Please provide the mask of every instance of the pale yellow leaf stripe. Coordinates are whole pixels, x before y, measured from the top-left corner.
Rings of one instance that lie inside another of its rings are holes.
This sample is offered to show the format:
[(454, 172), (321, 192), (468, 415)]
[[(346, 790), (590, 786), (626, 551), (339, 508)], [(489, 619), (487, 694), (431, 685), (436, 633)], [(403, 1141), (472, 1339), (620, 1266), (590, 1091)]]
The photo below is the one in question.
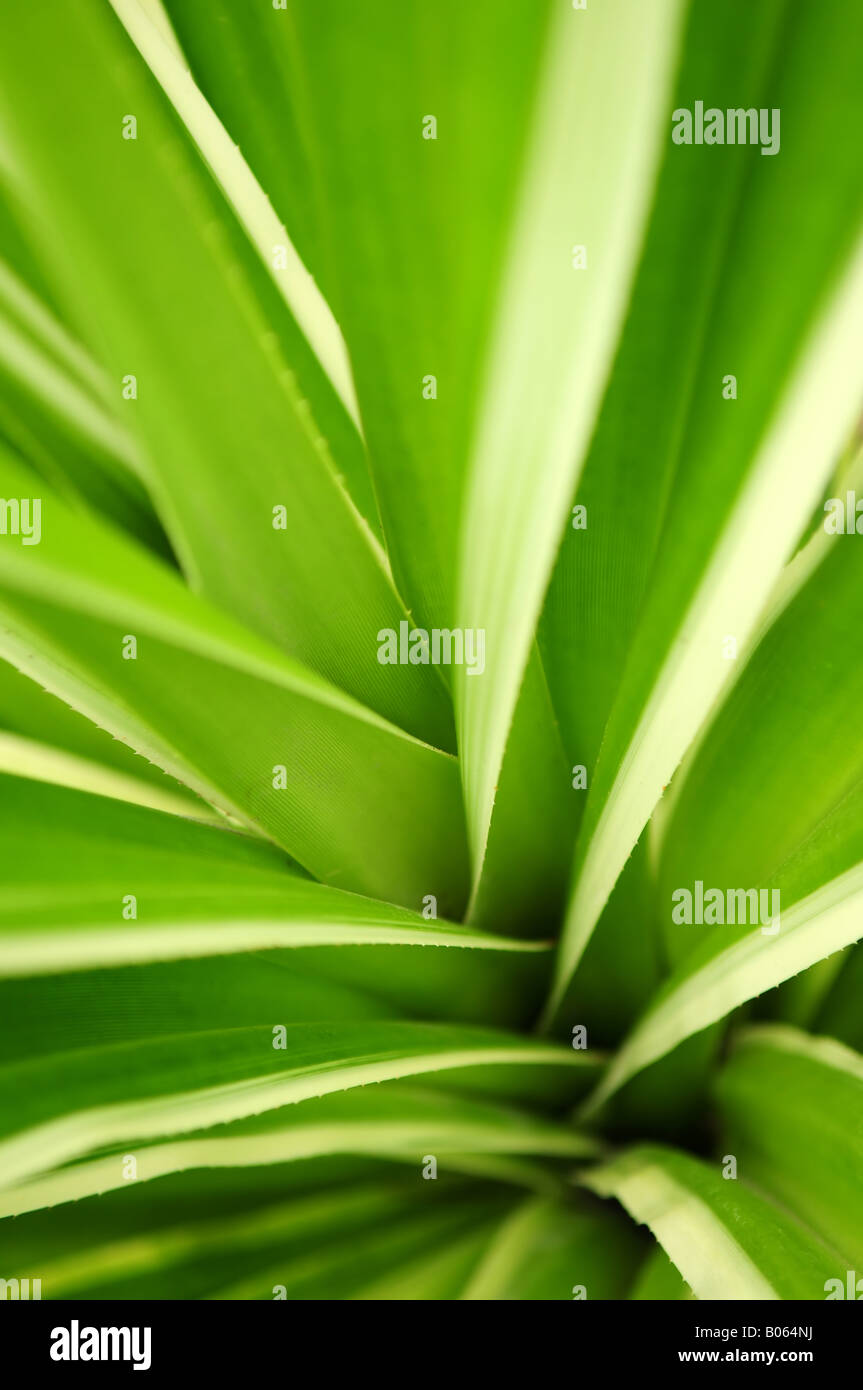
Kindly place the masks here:
[[(456, 671), (459, 741), (464, 761), (468, 821), (477, 872), (482, 863), (502, 759), (537, 620), (574, 487), (588, 445), (625, 309), (667, 124), (666, 111), (683, 10), (677, 0), (605, 0), (580, 13), (557, 0), (532, 133), (486, 371), (476, 444), (469, 471), (460, 556), (458, 607), (460, 626), (486, 631), (486, 666), (482, 677)], [(585, 247), (586, 264), (580, 268), (574, 246)]]
[(225, 819), (202, 803), (168, 788), (164, 789), (79, 755), (14, 734), (0, 731), (0, 772), (102, 796), (174, 815), (222, 826), (226, 824)]
[(600, 1062), (597, 1056), (588, 1059), (550, 1044), (526, 1046), (489, 1046), (304, 1068), (288, 1075), (267, 1075), (170, 1095), (88, 1109), (49, 1121), (0, 1141), (0, 1171), (7, 1186), (102, 1147), (182, 1133), (256, 1115), (289, 1104), (387, 1080), (470, 1067), (491, 1067), (504, 1065), (592, 1067)]
[[(816, 573), (839, 538), (839, 534), (826, 532), (821, 525), (785, 565), (745, 646), (731, 666), (729, 678), (693, 741), (668, 790), (659, 803), (649, 823), (649, 855), (653, 871), (658, 873), (666, 836), (682, 791), (720, 712), (762, 640)], [(834, 478), (831, 485), (839, 492), (849, 489), (863, 494), (863, 448), (856, 448)]]
[[(327, 304), (246, 161), (197, 86), (183, 61), (169, 22), (161, 7), (150, 0), (146, 7), (137, 0), (109, 0), (115, 12), (181, 118), (254, 245), (273, 280), (355, 424), (360, 428), (360, 418), (346, 346), (339, 328)], [(274, 255), (275, 248), (281, 248), (286, 265), (276, 270)]]
[(207, 957), (253, 951), (345, 946), (384, 946), (450, 947), (498, 952), (540, 953), (549, 951), (548, 943), (502, 937), (467, 928), (403, 924), (318, 921), (312, 919), (238, 917), (231, 920), (165, 921), (150, 925), (42, 927), (6, 931), (0, 927), (0, 978), (42, 975), (68, 971)]
[(591, 1114), (634, 1075), (663, 1056), (688, 1037), (697, 1034), (741, 1005), (863, 937), (863, 864), (859, 864), (783, 912), (779, 934), (768, 937), (758, 927), (693, 972), (647, 1013), (618, 1051), (598, 1087), (586, 1101), (582, 1114)]
[[(341, 1122), (295, 1126), (258, 1135), (184, 1140), (142, 1148), (136, 1152), (136, 1184), (171, 1174), (196, 1169), (266, 1166), (335, 1154), (361, 1154), (414, 1162), (424, 1153), (455, 1155), (533, 1154), (574, 1158), (597, 1154), (597, 1143), (573, 1130), (542, 1128), (516, 1122), (509, 1127), (478, 1123), (442, 1123), (427, 1119), (420, 1121)], [(115, 1155), (83, 1162), (0, 1191), (0, 1219), (128, 1187), (122, 1155)]]
[(582, 1175), (580, 1182), (601, 1196), (617, 1198), (635, 1220), (648, 1226), (699, 1300), (777, 1300), (781, 1297), (730, 1233), (729, 1229), (702, 1200), (656, 1164), (646, 1161), (639, 1166), (610, 1164)]
[(678, 634), (630, 743), (590, 842), (567, 914), (547, 1020), (556, 1010), (615, 883), (664, 789), (730, 676), (731, 664), (723, 656), (723, 638), (732, 632), (741, 648), (755, 629), (776, 580), (814, 508), (855, 419), (863, 390), (863, 354), (858, 350), (863, 319), (863, 241), (861, 237), (827, 308), (809, 341)]
[(863, 1055), (833, 1038), (807, 1034), (792, 1026), (779, 1024), (756, 1024), (735, 1033), (734, 1044), (736, 1050), (752, 1046), (759, 1047), (765, 1045), (843, 1073), (857, 1081), (863, 1082)]

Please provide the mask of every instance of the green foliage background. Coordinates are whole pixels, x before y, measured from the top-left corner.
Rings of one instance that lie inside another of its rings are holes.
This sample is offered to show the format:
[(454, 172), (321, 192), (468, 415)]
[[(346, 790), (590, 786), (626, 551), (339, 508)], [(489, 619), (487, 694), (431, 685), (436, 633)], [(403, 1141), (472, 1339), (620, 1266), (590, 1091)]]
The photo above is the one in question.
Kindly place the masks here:
[[(0, 39), (0, 489), (3, 499), (42, 499), (39, 544), (0, 534), (0, 1279), (41, 1279), (43, 1298), (821, 1299), (863, 1264), (863, 740), (863, 540), (824, 529), (824, 501), (863, 486), (860, 415), (863, 398), (863, 11), (840, 1), (567, 0), (36, 0), (4, 10)], [(781, 928), (675, 926), (670, 895), (696, 883), (780, 891)], [(781, 147), (673, 144), (671, 111), (694, 104), (781, 112)], [(485, 670), (378, 662), (379, 633), (403, 624), (485, 632)]]

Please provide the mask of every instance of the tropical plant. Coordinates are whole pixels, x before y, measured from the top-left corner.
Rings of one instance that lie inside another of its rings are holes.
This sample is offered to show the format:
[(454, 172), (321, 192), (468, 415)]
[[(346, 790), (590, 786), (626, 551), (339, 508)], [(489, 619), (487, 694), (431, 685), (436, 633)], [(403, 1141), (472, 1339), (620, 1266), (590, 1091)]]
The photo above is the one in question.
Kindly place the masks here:
[[(43, 1298), (826, 1298), (863, 1272), (863, 802), (863, 544), (855, 530), (863, 388), (863, 9), (826, 1), (549, 0), (34, 0), (5, 10), (0, 55), (3, 202), (0, 274), (0, 769), (0, 1277), (40, 1279)], [(778, 145), (675, 142), (672, 115), (697, 106), (772, 118)]]

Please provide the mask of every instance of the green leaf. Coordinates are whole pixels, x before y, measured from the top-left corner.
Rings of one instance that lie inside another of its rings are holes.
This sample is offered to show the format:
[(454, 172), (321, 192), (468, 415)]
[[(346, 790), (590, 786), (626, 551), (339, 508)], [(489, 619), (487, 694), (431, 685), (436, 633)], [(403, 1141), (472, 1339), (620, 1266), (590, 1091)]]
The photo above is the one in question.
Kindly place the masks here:
[[(459, 668), (455, 682), (459, 744), (464, 766), (468, 826), (475, 860), (481, 861), (489, 831), (496, 785), (538, 616), (573, 487), (589, 441), (625, 309), (657, 161), (680, 12), (675, 0), (651, 0), (635, 10), (612, 2), (578, 14), (560, 6), (551, 32), (506, 263), (479, 417), (477, 439), (466, 487), (457, 612), (460, 625), (485, 631), (485, 672), (478, 678)], [(573, 244), (586, 247), (587, 268), (573, 268)], [(573, 142), (573, 132), (588, 129), (592, 138)]]
[[(550, 6), (546, 0), (514, 0), (503, 29), (492, 0), (444, 0), (433, 23), (394, 0), (351, 12), (329, 0), (279, 15), (262, 6), (240, 16), (231, 3), (185, 2), (168, 7), (197, 78), (249, 160), (336, 306), (350, 346), (372, 466), (396, 579), (416, 620), (428, 625), (453, 623), (455, 571), (465, 467), (496, 285)], [(557, 917), (570, 866), (574, 803), (544, 678), (536, 658), (528, 667), (506, 765), (500, 774), (488, 851), (475, 866), (471, 919), (492, 930), (517, 931), (528, 916), (541, 932), (544, 921)], [(254, 100), (238, 99), (248, 74), (254, 72)], [(422, 138), (428, 111), (436, 122), (435, 140)], [(352, 246), (349, 267), (340, 252), (346, 241)]]
[[(265, 950), (357, 945), (451, 947), (506, 954), (545, 955), (545, 943), (515, 941), (439, 920), (310, 881), (268, 846), (232, 832), (179, 823), (171, 816), (115, 805), (109, 800), (0, 776), (5, 798), (0, 815), (0, 844), (9, 861), (0, 890), (0, 977), (47, 974), (95, 967)], [(51, 835), (52, 859), (44, 865), (39, 833)], [(137, 917), (130, 919), (122, 914), (127, 892), (134, 894)]]
[(835, 981), (820, 1010), (813, 1021), (813, 1031), (829, 1034), (859, 1051), (863, 1048), (863, 1017), (859, 1004), (863, 979), (863, 953), (859, 946), (855, 946), (840, 959), (841, 968), (836, 973)]
[[(322, 384), (305, 393), (306, 377), (320, 371), (285, 305), (140, 56), (108, 7), (75, 0), (57, 14), (50, 45), (41, 44), (38, 17), (22, 9), (7, 23), (0, 63), (4, 90), (0, 119), (21, 176), (37, 242), (51, 236), (50, 264), (74, 315), (98, 344), (131, 431), (140, 442), (153, 499), (191, 584), (302, 661), (393, 720), (437, 742), (452, 741), (450, 712), (443, 684), (433, 668), (406, 666), (395, 679), (378, 661), (378, 632), (397, 627), (407, 614), (392, 587), (384, 558), (344, 488), (322, 432), (329, 419), (311, 418)], [(39, 48), (42, 92), (38, 100), (28, 74), (28, 56)], [(121, 137), (126, 111), (139, 122), (136, 140)], [(130, 374), (137, 378), (137, 399), (122, 399), (122, 383)], [(90, 72), (86, 102), (80, 101), (80, 71)], [(285, 507), (285, 529), (274, 529), (275, 507)], [(55, 241), (53, 229), (59, 220), (64, 234)]]
[(137, 471), (141, 467), (132, 443), (110, 407), (107, 382), (87, 354), (46, 306), (7, 264), (0, 262), (0, 379), (4, 385), (0, 421), (6, 435), (55, 486), (85, 500), (167, 558), (171, 551)]
[(472, 892), (466, 919), (495, 931), (522, 933), (527, 922), (533, 935), (555, 933), (565, 898), (577, 820), (577, 802), (538, 653), (535, 649), (527, 666), (497, 784), (489, 832), (482, 858), (474, 867)]
[[(463, 1183), (441, 1183), (419, 1200), (416, 1183), (384, 1184), (380, 1174), (366, 1175), (359, 1160), (354, 1163), (355, 1183), (350, 1191), (313, 1190), (283, 1198), (292, 1185), (286, 1168), (271, 1169), (274, 1176), (250, 1192), (247, 1172), (243, 1201), (238, 1199), (235, 1175), (218, 1173), (219, 1187), (207, 1183), (208, 1174), (195, 1174), (196, 1186), (174, 1184), (170, 1199), (153, 1197), (149, 1188), (137, 1189), (149, 1198), (150, 1221), (141, 1221), (141, 1206), (133, 1204), (134, 1185), (94, 1205), (93, 1200), (15, 1221), (12, 1255), (23, 1269), (35, 1261), (42, 1270), (42, 1297), (133, 1298), (195, 1298), (221, 1296), (222, 1289), (241, 1278), (254, 1284), (250, 1295), (272, 1299), (295, 1272), (348, 1265), (357, 1284), (362, 1278), (360, 1250), (381, 1231), (410, 1230), (420, 1220), (433, 1244), (435, 1224), (463, 1229), (471, 1224), (469, 1198)], [(491, 1192), (475, 1204), (474, 1221), (481, 1231), (506, 1200)], [(222, 1209), (219, 1221), (212, 1218), (213, 1201)], [(202, 1188), (210, 1205), (200, 1203)], [(271, 1276), (266, 1266), (278, 1262)]]
[[(99, 1298), (119, 1286), (122, 1295), (133, 1298), (156, 1297), (169, 1286), (174, 1298), (199, 1298), (217, 1295), (226, 1280), (236, 1280), (239, 1271), (252, 1271), (278, 1257), (288, 1267), (317, 1243), (331, 1242), (338, 1251), (338, 1231), (349, 1248), (357, 1241), (372, 1238), (379, 1222), (402, 1222), (409, 1208), (404, 1194), (390, 1194), (381, 1189), (362, 1189), (345, 1194), (315, 1195), (276, 1204), (226, 1220), (188, 1223), (83, 1249), (45, 1266), (42, 1296)], [(275, 1297), (270, 1287), (261, 1296)]]
[[(779, 920), (770, 926), (728, 925), (711, 928), (704, 943), (694, 948), (664, 983), (615, 1056), (588, 1106), (593, 1112), (634, 1075), (740, 1005), (863, 937), (863, 921), (860, 910), (863, 897), (863, 784), (852, 797), (842, 803), (764, 891), (779, 893), (782, 906)], [(833, 868), (837, 877), (822, 879)], [(852, 865), (839, 871), (842, 862)]]
[[(388, 549), (398, 585), (420, 623), (449, 627), (453, 620), (454, 586), (464, 472), (494, 296), (549, 12), (550, 0), (510, 0), (504, 24), (494, 0), (441, 0), (433, 14), (390, 0), (359, 8), (331, 0), (289, 5), (286, 13), (261, 4), (239, 11), (230, 0), (168, 0), (167, 7), (196, 78), (255, 171), (337, 314), (348, 343)], [(422, 136), (430, 117), (436, 121), (435, 139)], [(436, 380), (436, 395), (428, 397), (430, 376)]]
[(645, 1261), (638, 1275), (638, 1279), (629, 1297), (632, 1301), (674, 1301), (689, 1300), (693, 1298), (692, 1292), (668, 1257), (662, 1247), (657, 1245)]
[[(152, 1182), (171, 1174), (193, 1170), (256, 1167), (298, 1162), (331, 1154), (368, 1155), (414, 1166), (419, 1172), (430, 1153), (437, 1159), (442, 1173), (460, 1167), (459, 1156), (471, 1154), (481, 1175), (486, 1155), (539, 1155), (565, 1159), (596, 1155), (597, 1142), (564, 1126), (551, 1124), (518, 1110), (442, 1092), (416, 1090), (395, 1081), (367, 1091), (328, 1095), (248, 1120), (220, 1126), (206, 1134), (136, 1147), (136, 1182)], [(22, 1182), (0, 1194), (0, 1215), (12, 1216), (121, 1189), (127, 1181), (124, 1152), (85, 1160)]]
[(576, 1205), (534, 1197), (517, 1208), (504, 1221), (487, 1246), (461, 1297), (471, 1301), (606, 1299), (620, 1298), (631, 1276), (641, 1245), (632, 1227), (612, 1213), (583, 1200)]
[(838, 1276), (839, 1259), (800, 1225), (740, 1181), (724, 1180), (718, 1169), (671, 1149), (643, 1144), (580, 1178), (583, 1183), (599, 1195), (616, 1198), (636, 1221), (647, 1224), (698, 1299), (731, 1300), (823, 1299), (826, 1280)]
[(27, 777), (55, 785), (93, 793), (172, 814), (200, 819), (224, 826), (224, 819), (194, 798), (156, 787), (150, 783), (57, 748), (47, 746), (14, 734), (0, 732), (0, 773)]
[[(863, 493), (863, 169), (862, 15), (840, 1), (729, 0), (721, 11), (693, 0), (529, 0), (345, 5), (343, 0), (66, 0), (51, 20), (18, 6), (0, 26), (0, 1234), (3, 1279), (42, 1279), (42, 1298), (385, 1301), (853, 1299), (862, 1258), (860, 991), (863, 952), (863, 760), (859, 726), (860, 538), (825, 531), (830, 498)], [(476, 637), (475, 658), (387, 663), (382, 641), (414, 626)], [(681, 886), (724, 889), (724, 925), (669, 922)], [(706, 140), (679, 145), (681, 112), (703, 103)], [(15, 514), (39, 501), (39, 537)]]
[[(268, 834), (321, 879), (419, 907), (426, 894), (436, 895), (442, 912), (458, 913), (466, 887), (466, 852), (456, 761), (406, 736), (188, 591), (174, 572), (97, 521), (70, 513), (43, 488), (43, 534), (39, 546), (0, 546), (1, 655), (239, 822)], [(11, 497), (21, 493), (22, 475), (13, 460), (0, 454), (0, 483)], [(135, 661), (121, 659), (130, 634), (140, 647)]]
[[(172, 104), (245, 229), (347, 412), (358, 423), (357, 405), (344, 340), (328, 306), (290, 242), (286, 230), (274, 214), (270, 202), (235, 145), (191, 77), (160, 0), (110, 0), (115, 12)], [(283, 248), (285, 266), (275, 266), (275, 247)]]
[(489, 1220), (466, 1235), (456, 1237), (436, 1248), (432, 1255), (423, 1251), (419, 1256), (403, 1262), (354, 1292), (352, 1298), (367, 1301), (402, 1301), (457, 1300), (482, 1254), (495, 1224)]
[(248, 1027), (160, 1038), (112, 1047), (90, 1048), (13, 1064), (0, 1068), (0, 1170), (9, 1185), (102, 1146), (140, 1141), (219, 1124), (315, 1097), (391, 1079), (460, 1069), (467, 1087), (493, 1093), (496, 1079), (485, 1077), (486, 1069), (502, 1068), (504, 1093), (560, 1099), (573, 1094), (598, 1067), (599, 1059), (513, 1035), (461, 1026), (389, 1022), (277, 1024), (286, 1027), (284, 1047), (276, 1047), (280, 1037), (269, 1027)]
[(722, 1143), (737, 1159), (739, 1173), (786, 1207), (842, 1255), (849, 1269), (863, 1270), (863, 1199), (860, 1188), (860, 1174), (863, 1163), (863, 1056), (828, 1038), (812, 1038), (794, 1029), (775, 1026), (752, 1029), (738, 1035), (733, 1052), (715, 1084), (722, 1128)]
[(661, 929), (657, 920), (656, 885), (650, 868), (646, 843), (641, 841), (616, 884), (567, 991), (560, 1013), (570, 1025), (577, 1020), (587, 1028), (589, 1036), (603, 1046), (616, 1046), (651, 1000), (667, 972)]
[[(696, 409), (709, 408), (698, 393), (700, 373), (711, 346), (724, 278), (733, 273), (735, 228), (750, 183), (768, 162), (755, 150), (716, 145), (708, 153), (667, 142), (626, 322), (594, 435), (573, 500), (586, 511), (566, 526), (539, 628), (540, 645), (571, 762), (585, 765), (592, 783), (603, 732), (619, 687), (649, 589), (652, 567), (662, 556), (663, 525), (676, 477), (687, 469), (686, 436)], [(754, 7), (745, 0), (729, 0), (722, 8), (690, 4), (672, 107), (691, 106), (693, 94), (733, 92), (736, 103), (757, 108), (763, 104), (768, 72), (782, 39), (786, 0), (771, 0)], [(734, 411), (758, 409), (758, 399), (742, 389)], [(728, 372), (737, 367), (736, 344), (729, 343)]]
[(184, 794), (176, 781), (80, 714), (46, 691), (7, 662), (0, 660), (0, 726), (10, 733), (43, 745), (68, 752), (84, 760), (119, 772), (129, 778), (147, 782), (163, 793)]
[(395, 1218), (379, 1222), (376, 1228), (363, 1233), (362, 1242), (332, 1241), (322, 1249), (311, 1250), (304, 1258), (284, 1259), (240, 1282), (234, 1280), (211, 1296), (228, 1301), (240, 1298), (272, 1298), (276, 1289), (280, 1298), (308, 1300), (368, 1298), (369, 1276), (393, 1280), (406, 1262), (410, 1265), (448, 1252), (452, 1241), (487, 1229), (490, 1221), (504, 1206), (506, 1200), (494, 1192), (472, 1197), (462, 1191), (446, 1199), (438, 1195), (430, 1212), (415, 1199), (412, 1210), (394, 1213)]
[[(294, 1020), (393, 1013), (512, 1026), (527, 1025), (535, 1014), (551, 966), (548, 946), (485, 934), (314, 883), (265, 842), (71, 791), (13, 778), (0, 778), (0, 847), (6, 867), (0, 891), (0, 981), (0, 1012), (9, 1019), (6, 1058), (186, 1028), (193, 1017), (201, 1028), (266, 1021), (280, 989), (287, 1016)], [(230, 994), (231, 971), (248, 980), (248, 990)], [(130, 893), (136, 917), (129, 918)]]
[[(763, 159), (755, 149), (730, 151), (755, 162), (719, 288), (681, 455), (688, 463), (674, 477), (646, 600), (608, 723), (586, 808), (550, 1017), (581, 955), (617, 877), (681, 758), (725, 686), (731, 665), (723, 651), (729, 634), (743, 650), (783, 565), (794, 551), (860, 407), (863, 367), (853, 348), (863, 308), (863, 243), (859, 242), (863, 209), (863, 161), (858, 143), (834, 133), (856, 129), (863, 115), (859, 85), (852, 79), (847, 8), (832, 2), (817, 15), (795, 6), (782, 42), (782, 56), (760, 104), (785, 112), (781, 157)], [(823, 178), (824, 197), (805, 243), (784, 234), (808, 176)], [(724, 400), (721, 387), (731, 361), (741, 386), (738, 400)], [(693, 147), (688, 157), (710, 166), (713, 150)], [(740, 336), (742, 322), (758, 322), (759, 332)], [(782, 248), (765, 266), (764, 247), (769, 244)]]
[(863, 736), (858, 735), (856, 714), (863, 699), (863, 674), (858, 663), (841, 659), (863, 622), (863, 554), (852, 540), (839, 536), (823, 561), (763, 639), (702, 744), (681, 788), (673, 787), (673, 805), (657, 839), (660, 913), (671, 959), (679, 959), (694, 943), (692, 929), (671, 923), (671, 892), (699, 877), (707, 885), (757, 887), (782, 874), (784, 864), (839, 804), (853, 794), (863, 775)]

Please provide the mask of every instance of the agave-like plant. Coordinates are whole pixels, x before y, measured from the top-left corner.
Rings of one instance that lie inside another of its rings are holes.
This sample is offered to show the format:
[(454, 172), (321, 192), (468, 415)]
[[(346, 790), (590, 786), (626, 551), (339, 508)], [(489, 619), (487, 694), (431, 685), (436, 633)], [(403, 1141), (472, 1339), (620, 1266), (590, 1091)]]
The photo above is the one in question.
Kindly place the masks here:
[(863, 953), (863, 520), (860, 410), (863, 399), (863, 10), (839, 0), (691, 0), (37, 0), (5, 9), (0, 40), (0, 432), (0, 848), (0, 1276), (4, 1291), (46, 1298), (825, 1299), (863, 1290)]

